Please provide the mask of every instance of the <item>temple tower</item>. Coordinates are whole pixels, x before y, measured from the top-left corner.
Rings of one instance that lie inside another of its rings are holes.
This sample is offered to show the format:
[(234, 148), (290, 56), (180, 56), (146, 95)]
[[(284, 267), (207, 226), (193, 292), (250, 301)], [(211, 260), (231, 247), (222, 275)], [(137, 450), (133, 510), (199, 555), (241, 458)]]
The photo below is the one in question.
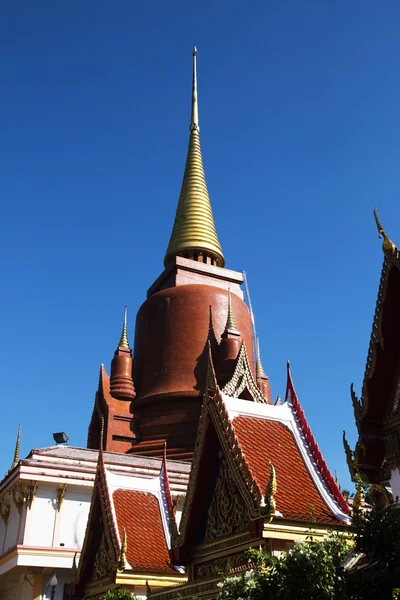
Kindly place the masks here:
[(216, 229), (207, 186), (200, 143), (200, 131), (198, 114), (197, 53), (196, 47), (193, 52), (193, 69), (191, 115), (188, 151), (181, 189), (171, 234), (164, 261), (164, 270), (148, 290), (146, 299), (137, 314), (134, 347), (132, 388), (126, 387), (124, 376), (129, 370), (126, 366), (129, 359), (123, 346), (119, 346), (117, 359), (122, 365), (111, 369), (110, 393), (116, 397), (129, 388), (131, 413), (135, 415), (134, 437), (130, 447), (122, 450), (150, 456), (161, 456), (166, 443), (169, 458), (190, 460), (193, 452), (205, 385), (210, 334), (213, 338), (213, 357), (222, 386), (232, 374), (240, 349), (245, 346), (248, 364), (256, 382), (256, 366), (251, 316), (241, 288), (244, 278), (243, 273), (227, 269)]

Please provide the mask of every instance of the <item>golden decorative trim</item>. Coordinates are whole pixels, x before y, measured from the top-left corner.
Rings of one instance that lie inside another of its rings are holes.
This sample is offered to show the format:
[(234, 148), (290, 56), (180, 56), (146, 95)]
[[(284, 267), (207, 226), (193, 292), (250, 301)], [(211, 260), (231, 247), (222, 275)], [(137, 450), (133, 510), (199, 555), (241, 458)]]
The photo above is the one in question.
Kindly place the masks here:
[(365, 501), (364, 493), (362, 484), (358, 483), (357, 487), (357, 491), (353, 501), (353, 508), (361, 509)]
[(126, 565), (127, 542), (127, 535), (125, 527), (124, 529), (124, 533), (121, 545), (121, 550), (118, 562), (118, 571), (121, 572), (125, 569)]
[(245, 388), (247, 388), (255, 402), (267, 403), (256, 383), (253, 376), (248, 358), (245, 342), (243, 341), (238, 355), (234, 372), (230, 381), (220, 390), (227, 395), (236, 398), (238, 398)]
[(216, 262), (218, 266), (223, 267), (225, 263), (221, 247), (217, 235), (209, 196), (205, 176), (201, 151), (198, 120), (197, 81), (196, 59), (197, 49), (193, 54), (192, 118), (191, 119), (189, 145), (184, 175), (172, 232), (164, 262), (166, 267), (170, 258), (175, 255), (187, 255), (197, 253), (211, 256)]
[(60, 512), (63, 503), (66, 490), (67, 486), (67, 484), (63, 483), (60, 488), (57, 489), (57, 493), (56, 502), (57, 512)]
[(231, 475), (226, 459), (222, 458), (212, 501), (209, 508), (207, 519), (207, 525), (203, 541), (205, 544), (212, 543), (224, 537), (245, 531), (248, 525), (250, 519), (249, 510), (240, 493), (236, 488), (235, 482)]
[(32, 506), (33, 500), (35, 499), (38, 485), (38, 481), (36, 481), (32, 483), (32, 485), (27, 486), (26, 497), (27, 508), (30, 510)]
[(275, 514), (276, 510), (276, 506), (275, 495), (277, 491), (277, 485), (276, 472), (274, 467), (271, 461), (268, 461), (271, 470), (265, 493), (265, 501), (264, 499), (265, 504), (268, 508), (268, 511), (271, 516)]
[(76, 559), (77, 555), (76, 551), (73, 558), (72, 568), (71, 581), (72, 584), (76, 584), (78, 580), (78, 569)]
[(95, 558), (94, 565), (94, 570), (92, 580), (92, 582), (96, 582), (106, 576), (114, 569), (115, 563), (113, 555), (109, 548), (107, 544), (106, 539), (104, 532), (103, 532), (100, 545)]
[(7, 525), (10, 513), (10, 505), (7, 504), (2, 501), (0, 503), (0, 516), (2, 519), (5, 525)]

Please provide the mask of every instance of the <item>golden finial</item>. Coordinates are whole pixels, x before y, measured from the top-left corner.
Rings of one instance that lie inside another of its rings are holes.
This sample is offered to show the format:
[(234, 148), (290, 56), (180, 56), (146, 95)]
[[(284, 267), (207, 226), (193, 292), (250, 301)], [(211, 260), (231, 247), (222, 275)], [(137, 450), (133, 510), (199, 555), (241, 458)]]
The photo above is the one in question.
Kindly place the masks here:
[(119, 343), (119, 347), (123, 348), (130, 349), (130, 348), (127, 335), (127, 308), (125, 305), (124, 310), (124, 315), (122, 331), (121, 336)]
[(353, 506), (354, 508), (361, 509), (365, 501), (364, 493), (362, 484), (360, 481), (357, 486), (357, 491), (355, 497), (354, 495)]
[(396, 249), (395, 245), (386, 234), (380, 222), (377, 212), (377, 207), (375, 207), (374, 210), (374, 215), (377, 227), (379, 233), (379, 237), (383, 237), (383, 241), (382, 248), (385, 254), (387, 254), (392, 255)]
[(192, 102), (189, 145), (182, 185), (172, 232), (164, 261), (165, 267), (168, 263), (170, 258), (178, 255), (191, 257), (195, 253), (201, 253), (212, 257), (218, 266), (223, 267), (225, 262), (216, 231), (204, 170), (200, 144), (198, 114), (197, 75), (197, 48), (193, 49), (193, 69)]
[(262, 364), (260, 355), (259, 340), (257, 335), (256, 340), (256, 352), (257, 356), (256, 361), (256, 377), (265, 377), (265, 373)]
[(127, 538), (126, 529), (124, 529), (124, 533), (121, 545), (121, 549), (118, 564), (118, 570), (122, 571), (125, 569), (126, 563), (127, 543)]
[(228, 306), (227, 319), (223, 336), (227, 336), (225, 335), (230, 334), (240, 335), (240, 332), (238, 331), (234, 322), (233, 315), (231, 297), (231, 292), (229, 287), (228, 290)]
[(192, 110), (191, 115), (190, 132), (195, 130), (198, 132), (200, 131), (198, 119), (198, 110), (197, 87), (197, 66), (196, 61), (197, 53), (197, 49), (198, 48), (194, 47), (193, 52), (193, 70), (192, 93)]
[(271, 469), (269, 479), (266, 488), (265, 494), (266, 504), (269, 503), (269, 514), (274, 514), (276, 511), (276, 502), (274, 498), (277, 491), (277, 487), (276, 472), (274, 467), (271, 461), (267, 461)]
[(11, 469), (15, 468), (18, 464), (19, 460), (20, 444), (20, 437), (21, 425), (19, 425), (18, 428), (17, 438), (16, 443), (13, 462), (11, 468)]

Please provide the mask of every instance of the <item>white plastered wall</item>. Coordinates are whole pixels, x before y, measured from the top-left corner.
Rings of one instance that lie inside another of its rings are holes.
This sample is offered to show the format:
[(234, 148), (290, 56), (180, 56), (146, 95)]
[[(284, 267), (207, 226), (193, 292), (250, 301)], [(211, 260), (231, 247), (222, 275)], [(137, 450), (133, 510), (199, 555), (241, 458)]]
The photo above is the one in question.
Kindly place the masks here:
[(393, 496), (395, 502), (399, 502), (400, 500), (400, 473), (398, 468), (397, 468), (393, 470), (392, 471), (390, 482), (390, 484)]

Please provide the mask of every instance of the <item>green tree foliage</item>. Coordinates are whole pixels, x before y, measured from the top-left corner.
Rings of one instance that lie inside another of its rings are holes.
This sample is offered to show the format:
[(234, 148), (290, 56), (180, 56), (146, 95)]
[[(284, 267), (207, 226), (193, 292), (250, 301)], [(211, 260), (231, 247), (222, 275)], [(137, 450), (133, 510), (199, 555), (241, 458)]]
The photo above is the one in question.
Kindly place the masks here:
[(348, 582), (351, 598), (364, 600), (375, 599), (392, 599), (392, 590), (398, 584), (399, 576), (398, 566), (400, 562), (400, 507), (398, 503), (386, 508), (375, 507), (369, 511), (354, 509), (353, 520), (353, 529), (355, 536), (355, 552), (366, 556), (361, 560), (368, 568), (361, 569), (350, 577)]
[(126, 588), (118, 587), (120, 588), (113, 588), (109, 590), (101, 596), (99, 600), (137, 600), (137, 596)]
[(307, 542), (297, 543), (287, 555), (277, 558), (265, 552), (249, 552), (249, 559), (251, 568), (244, 573), (237, 576), (226, 578), (220, 585), (218, 600), (276, 600), (282, 599), (289, 600), (339, 600), (346, 598), (344, 574), (342, 564), (349, 551), (347, 539), (343, 535), (337, 534), (331, 534), (326, 540), (319, 542)]

